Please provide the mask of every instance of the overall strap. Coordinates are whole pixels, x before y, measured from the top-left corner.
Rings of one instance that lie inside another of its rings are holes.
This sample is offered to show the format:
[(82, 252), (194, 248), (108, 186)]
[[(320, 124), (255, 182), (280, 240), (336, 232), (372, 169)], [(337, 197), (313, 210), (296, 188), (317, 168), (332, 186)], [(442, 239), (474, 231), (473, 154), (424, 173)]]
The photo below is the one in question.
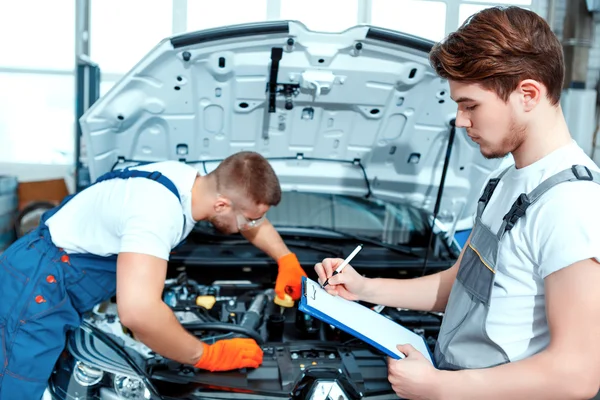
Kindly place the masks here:
[(512, 166), (505, 169), (495, 178), (490, 179), (487, 184), (478, 202), (477, 215), (480, 219), (486, 207), (493, 194), (493, 193), (501, 179), (504, 175)]
[(127, 169), (123, 170), (112, 171), (107, 173), (101, 176), (97, 179), (95, 183), (97, 183), (111, 179), (119, 178), (122, 179), (136, 178), (138, 177), (150, 179), (156, 181), (161, 184), (165, 187), (176, 196), (180, 203), (181, 201), (180, 196), (176, 187), (171, 180), (166, 177), (157, 171), (148, 171), (132, 170)]
[(596, 171), (592, 171), (584, 165), (573, 165), (572, 167), (559, 172), (548, 178), (540, 184), (528, 194), (522, 193), (516, 200), (507, 214), (503, 218), (503, 222), (497, 234), (499, 240), (504, 234), (512, 229), (518, 220), (525, 215), (527, 208), (534, 203), (545, 193), (553, 187), (564, 182), (579, 181), (591, 181), (600, 184), (600, 173)]

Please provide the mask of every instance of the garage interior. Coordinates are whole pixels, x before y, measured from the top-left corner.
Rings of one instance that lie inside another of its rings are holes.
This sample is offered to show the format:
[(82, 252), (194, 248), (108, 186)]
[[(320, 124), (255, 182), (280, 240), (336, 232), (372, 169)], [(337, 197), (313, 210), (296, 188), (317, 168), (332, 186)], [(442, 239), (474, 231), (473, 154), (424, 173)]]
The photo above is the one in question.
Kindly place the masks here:
[[(162, 86), (160, 80), (137, 73), (149, 62), (158, 62), (161, 48), (172, 38), (185, 38), (197, 32), (225, 32), (231, 26), (289, 21), (303, 25), (307, 30), (335, 35), (358, 26), (380, 28), (431, 44), (442, 40), (476, 12), (493, 6), (516, 6), (531, 10), (545, 19), (562, 44), (566, 72), (560, 104), (574, 140), (597, 165), (600, 160), (600, 0), (152, 0), (23, 0), (0, 2), (0, 36), (4, 38), (0, 61), (0, 254), (38, 226), (42, 214), (91, 185), (101, 174), (102, 156), (112, 154), (114, 143), (99, 150), (104, 121), (102, 111), (111, 108), (111, 102), (96, 103), (120, 94), (121, 89), (137, 79), (144, 84)], [(323, 156), (299, 136), (286, 143), (286, 150), (272, 159), (286, 178), (287, 165), (314, 161), (314, 169), (303, 176), (292, 172), (286, 201), (266, 214), (296, 241), (291, 231), (299, 226), (340, 232), (348, 242), (334, 251), (326, 244), (316, 250), (318, 243), (298, 244), (319, 252), (305, 257), (303, 261), (323, 255), (345, 257), (355, 246), (358, 238), (380, 242), (381, 247), (398, 254), (393, 268), (404, 268), (407, 249), (417, 243), (425, 243), (411, 269), (390, 271), (384, 260), (365, 270), (387, 277), (416, 277), (448, 268), (469, 237), (475, 203), (467, 204), (459, 196), (477, 199), (487, 173), (501, 163), (487, 164), (464, 143), (464, 130), (451, 128), (449, 120), (432, 123), (432, 136), (444, 138), (431, 147), (432, 171), (421, 172), (416, 183), (395, 186), (368, 174), (392, 167), (395, 157), (416, 170), (430, 158), (423, 152), (394, 147), (382, 162), (343, 155), (345, 166), (332, 163), (340, 154), (335, 150)], [(124, 361), (103, 361), (115, 368), (114, 374), (93, 366), (75, 378), (64, 377), (56, 371), (43, 399), (97, 399), (204, 398), (383, 399), (390, 395), (384, 364), (367, 354), (351, 353), (358, 362), (350, 379), (328, 372), (327, 378), (344, 384), (324, 386), (304, 368), (318, 358), (340, 361), (317, 343), (334, 340), (349, 344), (356, 339), (328, 330), (325, 324), (296, 312), (288, 329), (295, 329), (289, 340), (307, 340), (291, 353), (290, 369), (302, 365), (304, 388), (294, 376), (280, 373), (277, 391), (259, 377), (224, 376), (213, 384), (209, 377), (196, 377), (211, 393), (205, 397), (192, 397), (187, 378), (194, 373), (166, 361), (152, 359), (158, 371), (152, 382), (130, 377), (137, 369)], [(255, 295), (265, 282), (274, 282), (274, 271), (263, 272), (268, 264), (264, 257), (248, 251), (249, 264), (232, 266), (224, 275), (219, 269), (237, 249), (231, 244), (215, 249), (202, 249), (205, 238), (202, 233), (181, 253), (175, 254), (165, 287), (165, 294), (186, 324), (238, 324), (253, 306), (260, 308), (264, 338), (270, 338), (268, 329), (284, 329), (269, 294)], [(269, 102), (269, 73), (273, 75), (273, 55), (255, 68), (265, 91), (245, 95), (249, 98), (264, 96), (259, 105), (261, 117), (236, 144), (217, 145), (234, 134), (230, 123), (212, 125), (202, 119), (196, 123), (211, 134), (191, 140), (199, 143), (174, 143), (169, 158), (192, 163), (205, 173), (212, 163), (240, 150), (264, 151), (267, 158), (278, 137), (275, 131), (287, 132), (293, 124), (280, 115), (288, 111), (302, 119), (313, 120), (313, 109), (306, 103), (291, 104), (292, 91), (305, 89), (301, 80), (297, 89), (288, 84), (286, 94), (278, 92), (276, 106)], [(301, 193), (323, 174), (355, 168), (354, 175), (326, 180), (337, 189), (348, 183), (346, 194), (381, 192), (408, 189), (404, 198), (416, 206), (394, 208), (386, 203), (367, 205), (331, 195), (327, 198)], [(396, 314), (402, 310), (388, 310), (388, 318), (396, 318), (425, 337), (428, 345), (434, 345), (442, 314)], [(71, 336), (69, 356), (77, 363), (77, 350), (85, 354), (84, 346), (94, 347), (90, 360), (121, 353), (84, 329)], [(115, 163), (162, 160), (152, 145), (143, 146), (132, 139)], [(94, 318), (105, 318), (97, 325), (120, 336), (125, 330), (110, 325), (117, 313), (114, 303), (95, 309)], [(394, 138), (381, 142), (375, 133), (353, 148), (386, 151)], [(345, 82), (336, 77), (317, 89), (314, 102)], [(451, 116), (457, 106), (442, 90), (435, 98)], [(228, 56), (238, 50), (226, 47), (218, 61), (220, 68), (234, 68)], [(283, 45), (282, 68), (292, 58), (294, 39)], [(189, 304), (213, 311), (212, 315), (195, 316), (186, 315)], [(78, 379), (78, 387), (98, 390), (93, 394), (68, 391), (70, 379)], [(212, 253), (223, 257), (224, 262), (210, 261), (211, 271), (197, 272)], [(136, 340), (122, 339), (120, 344), (147, 355)], [(326, 139), (334, 149), (345, 140), (332, 132)], [(367, 40), (352, 50), (355, 55), (368, 50)], [(234, 109), (250, 107), (240, 94)], [(381, 111), (366, 100), (373, 118)], [(154, 397), (153, 390), (170, 392), (166, 397)], [(194, 99), (201, 108), (208, 100), (203, 96)], [(115, 130), (115, 144), (127, 140)], [(328, 112), (346, 112), (350, 106), (344, 105)], [(176, 92), (186, 83), (177, 75)], [(277, 106), (279, 120), (266, 109)], [(122, 127), (128, 124), (127, 116), (118, 115)], [(220, 390), (230, 382), (237, 382), (234, 389)], [(110, 376), (112, 386), (99, 389)], [(275, 345), (270, 350), (275, 360), (279, 351)], [(317, 74), (315, 80), (323, 82), (330, 78)], [(128, 111), (128, 97), (119, 106)], [(373, 364), (372, 376), (362, 370)], [(136, 160), (136, 156), (147, 154), (147, 160)], [(223, 72), (221, 83), (232, 77)], [(459, 174), (449, 171), (461, 164)], [(329, 392), (320, 398), (316, 389)], [(345, 381), (360, 380), (358, 387)], [(427, 216), (420, 215), (419, 207), (426, 209)], [(244, 280), (243, 287), (231, 282)], [(409, 193), (414, 185), (419, 194)], [(377, 230), (379, 237), (367, 236)], [(86, 378), (95, 383), (85, 386)], [(402, 97), (394, 102), (401, 107)]]

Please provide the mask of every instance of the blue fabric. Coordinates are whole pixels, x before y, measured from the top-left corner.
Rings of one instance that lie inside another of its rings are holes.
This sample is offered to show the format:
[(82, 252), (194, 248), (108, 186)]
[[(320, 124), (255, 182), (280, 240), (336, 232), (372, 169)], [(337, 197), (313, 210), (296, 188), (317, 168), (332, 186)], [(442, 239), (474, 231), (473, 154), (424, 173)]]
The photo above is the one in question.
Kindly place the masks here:
[(471, 232), (471, 228), (467, 230), (459, 231), (455, 233), (455, 238), (462, 249), (464, 246)]
[(118, 178), (123, 179), (128, 179), (134, 177), (140, 177), (149, 179), (154, 180), (161, 184), (171, 191), (177, 198), (181, 202), (180, 196), (176, 187), (169, 179), (157, 171), (149, 172), (151, 171), (144, 171), (134, 170), (124, 169), (126, 170), (114, 171), (110, 172), (103, 175), (96, 180), (95, 184), (106, 180)]
[[(92, 309), (95, 305), (112, 297), (116, 292), (116, 256), (102, 257), (89, 254), (68, 254), (54, 245), (45, 222), (63, 207), (74, 195), (65, 198), (60, 205), (44, 214), (38, 227), (12, 244), (0, 257), (0, 400), (6, 400), (18, 398), (35, 400), (41, 398), (47, 385), (47, 381), (64, 346), (68, 330), (79, 327), (83, 313)], [(116, 171), (100, 177), (96, 183), (110, 179), (140, 177), (152, 179), (165, 186), (179, 198), (175, 185), (165, 177), (152, 172), (132, 171)]]

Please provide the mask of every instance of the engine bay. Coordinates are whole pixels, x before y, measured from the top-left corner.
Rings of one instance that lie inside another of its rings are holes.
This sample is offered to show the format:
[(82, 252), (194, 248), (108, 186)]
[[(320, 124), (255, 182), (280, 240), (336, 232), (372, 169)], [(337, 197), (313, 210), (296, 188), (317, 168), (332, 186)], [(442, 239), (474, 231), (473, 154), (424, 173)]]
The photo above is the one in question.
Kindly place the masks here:
[[(296, 306), (285, 308), (274, 303), (275, 293), (272, 287), (267, 289), (249, 281), (222, 280), (203, 285), (188, 277), (183, 271), (177, 277), (166, 280), (162, 299), (172, 310), (183, 327), (199, 339), (209, 344), (218, 340), (239, 337), (254, 338), (264, 351), (263, 363), (260, 368), (211, 373), (161, 357), (135, 338), (134, 334), (120, 323), (115, 302), (108, 302), (98, 305), (85, 320), (115, 339), (144, 369), (162, 395), (175, 398), (197, 398), (215, 392), (252, 393), (275, 398), (316, 398), (301, 391), (314, 386), (314, 382), (328, 377), (343, 386), (344, 396), (335, 398), (357, 399), (393, 394), (387, 378), (387, 356), (376, 349), (345, 332), (299, 311)], [(424, 336), (432, 352), (441, 322), (440, 315), (365, 304), (383, 315)]]

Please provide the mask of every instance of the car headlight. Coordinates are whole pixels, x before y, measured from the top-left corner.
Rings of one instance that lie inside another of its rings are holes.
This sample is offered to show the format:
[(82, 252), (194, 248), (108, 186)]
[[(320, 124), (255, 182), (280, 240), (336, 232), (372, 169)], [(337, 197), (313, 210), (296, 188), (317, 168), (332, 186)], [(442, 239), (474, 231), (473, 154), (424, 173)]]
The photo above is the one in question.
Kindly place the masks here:
[(77, 383), (83, 387), (87, 387), (94, 386), (101, 382), (105, 373), (102, 370), (88, 365), (78, 360), (75, 364), (73, 372), (73, 378)]
[(144, 373), (132, 359), (104, 333), (85, 323), (80, 329), (74, 331), (68, 342), (67, 351), (63, 352), (57, 363), (49, 382), (49, 389), (54, 399), (61, 400), (148, 400), (160, 398)]
[(117, 395), (124, 399), (139, 400), (147, 400), (151, 398), (150, 393), (142, 381), (138, 379), (120, 375), (116, 375), (114, 379), (114, 388)]
[[(50, 379), (50, 390), (56, 399), (67, 400), (151, 400), (153, 397), (141, 378), (110, 373), (69, 357), (64, 359), (59, 363), (59, 367)], [(74, 367), (69, 368), (69, 364)]]

